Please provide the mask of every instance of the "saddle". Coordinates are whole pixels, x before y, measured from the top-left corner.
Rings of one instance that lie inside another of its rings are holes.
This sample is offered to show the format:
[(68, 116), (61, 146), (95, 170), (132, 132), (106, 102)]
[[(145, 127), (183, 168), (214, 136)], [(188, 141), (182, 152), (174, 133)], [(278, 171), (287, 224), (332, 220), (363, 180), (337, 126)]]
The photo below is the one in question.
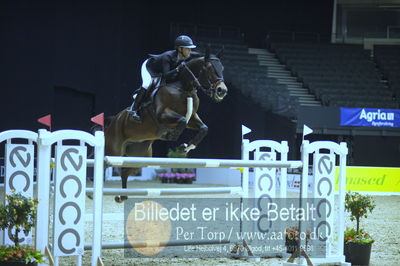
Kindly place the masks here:
[[(161, 82), (161, 78), (159, 79), (157, 81), (157, 79), (151, 84), (147, 90), (147, 91), (143, 100), (138, 109), (139, 112), (144, 108), (152, 104), (156, 95), (163, 83)], [(139, 87), (135, 93), (139, 90), (141, 89)]]

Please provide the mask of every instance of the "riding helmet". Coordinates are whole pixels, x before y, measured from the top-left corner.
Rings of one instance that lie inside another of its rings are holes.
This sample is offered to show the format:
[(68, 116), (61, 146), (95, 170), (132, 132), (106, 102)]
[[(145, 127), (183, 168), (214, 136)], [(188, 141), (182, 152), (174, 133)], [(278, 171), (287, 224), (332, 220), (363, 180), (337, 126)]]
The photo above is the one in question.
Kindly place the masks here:
[(178, 36), (175, 41), (175, 47), (192, 48), (196, 48), (196, 45), (194, 45), (192, 40), (189, 36), (183, 35), (179, 36)]

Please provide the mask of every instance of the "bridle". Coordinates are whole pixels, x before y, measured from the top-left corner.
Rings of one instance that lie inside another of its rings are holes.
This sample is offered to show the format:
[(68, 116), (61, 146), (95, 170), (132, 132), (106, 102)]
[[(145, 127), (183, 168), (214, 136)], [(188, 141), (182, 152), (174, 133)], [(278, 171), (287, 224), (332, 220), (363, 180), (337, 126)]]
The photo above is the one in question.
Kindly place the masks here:
[[(197, 89), (200, 88), (206, 95), (211, 96), (215, 94), (217, 89), (218, 84), (219, 84), (222, 82), (224, 82), (224, 79), (220, 77), (215, 78), (217, 79), (211, 80), (209, 77), (209, 75), (206, 75), (206, 80), (208, 83), (208, 88), (206, 88), (203, 86), (201, 84), (198, 79), (187, 65), (185, 63), (185, 68), (191, 76), (195, 85), (196, 90)], [(201, 76), (207, 69), (206, 65), (205, 63), (200, 71), (199, 76)]]

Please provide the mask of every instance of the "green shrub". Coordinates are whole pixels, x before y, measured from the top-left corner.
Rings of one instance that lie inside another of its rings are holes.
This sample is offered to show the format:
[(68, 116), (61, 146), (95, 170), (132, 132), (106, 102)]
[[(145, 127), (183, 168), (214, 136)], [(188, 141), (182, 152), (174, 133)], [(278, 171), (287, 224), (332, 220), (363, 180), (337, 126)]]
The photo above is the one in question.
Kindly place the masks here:
[(374, 241), (370, 235), (362, 229), (360, 227), (360, 222), (361, 218), (367, 218), (367, 214), (371, 212), (376, 206), (374, 201), (372, 197), (355, 192), (347, 192), (345, 198), (345, 208), (350, 214), (350, 221), (356, 221), (356, 229), (352, 228), (353, 229), (346, 229), (345, 234), (345, 243), (349, 242), (366, 243)]

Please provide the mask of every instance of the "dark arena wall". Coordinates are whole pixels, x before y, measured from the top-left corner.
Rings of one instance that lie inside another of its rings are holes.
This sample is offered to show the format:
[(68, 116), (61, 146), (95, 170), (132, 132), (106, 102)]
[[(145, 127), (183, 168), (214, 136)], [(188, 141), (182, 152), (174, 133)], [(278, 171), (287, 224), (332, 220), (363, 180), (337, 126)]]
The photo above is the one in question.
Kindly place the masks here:
[[(172, 48), (170, 35), (170, 23), (175, 22), (236, 26), (242, 28), (246, 37), (250, 43), (262, 43), (267, 31), (274, 28), (294, 30), (302, 27), (315, 18), (320, 23), (309, 23), (310, 30), (329, 30), (329, 19), (324, 19), (323, 14), (330, 14), (330, 5), (312, 1), (305, 6), (295, 1), (273, 1), (268, 3), (239, 3), (207, 1), (196, 3), (176, 2), (172, 3), (139, 1), (34, 1), (4, 1), (0, 10), (1, 34), (0, 51), (2, 60), (1, 69), (2, 77), (0, 83), (2, 94), (5, 100), (0, 106), (2, 113), (12, 114), (12, 118), (3, 118), (0, 129), (17, 128), (37, 129), (36, 117), (52, 112), (57, 125), (54, 129), (64, 128), (64, 123), (71, 124), (85, 118), (73, 115), (66, 111), (56, 111), (60, 100), (58, 88), (62, 87), (71, 94), (75, 94), (75, 99), (68, 99), (68, 105), (74, 108), (88, 95), (94, 96), (90, 109), (93, 114), (103, 111), (107, 114), (113, 114), (130, 104), (132, 91), (140, 86), (140, 65), (149, 53), (159, 53)], [(290, 16), (282, 15), (288, 12), (294, 14)]]
[[(304, 6), (296, 1), (270, 1), (268, 3), (252, 2), (204, 1), (198, 3), (153, 1), (82, 1), (4, 1), (0, 10), (1, 35), (0, 50), (2, 60), (0, 84), (3, 98), (0, 110), (3, 115), (0, 126), (0, 130), (19, 128), (35, 130), (42, 126), (35, 122), (37, 118), (50, 113), (53, 115), (54, 130), (68, 128), (88, 130), (91, 125), (88, 118), (100, 112), (111, 115), (131, 104), (131, 93), (140, 86), (140, 65), (149, 53), (160, 53), (171, 48), (170, 23), (175, 22), (236, 26), (242, 28), (249, 42), (261, 43), (267, 31), (272, 28), (281, 28), (293, 29), (307, 25), (306, 20), (311, 21), (313, 17), (319, 20), (318, 27), (329, 30), (329, 22), (322, 14), (330, 14), (331, 5), (315, 0)], [(222, 109), (234, 107), (221, 102)], [(316, 23), (308, 23), (309, 27), (317, 28)], [(218, 130), (215, 126), (210, 125), (211, 132)], [(294, 15), (286, 16), (287, 11)], [(206, 112), (204, 104), (201, 109)]]
[[(274, 30), (313, 32), (329, 34), (331, 29), (333, 1), (218, 1), (189, 2), (185, 1), (111, 1), (3, 1), (0, 10), (1, 37), (0, 46), (0, 79), (1, 99), (0, 110), (2, 114), (0, 130), (15, 129), (36, 130), (42, 126), (35, 121), (48, 113), (53, 115), (53, 130), (66, 128), (88, 130), (92, 125), (88, 119), (101, 112), (111, 116), (131, 104), (131, 93), (140, 86), (140, 66), (149, 53), (160, 53), (171, 48), (170, 23), (184, 23), (239, 27), (246, 43), (251, 47), (264, 47), (265, 34)], [(298, 136), (296, 132), (296, 126), (290, 119), (265, 111), (235, 90), (230, 90), (225, 100), (217, 105), (202, 95), (199, 113), (209, 127), (209, 134), (198, 149), (192, 152), (192, 157), (225, 158), (240, 158), (240, 125), (244, 124), (253, 129), (250, 138), (266, 138), (289, 141), (290, 150), (298, 149)], [(176, 144), (172, 142), (157, 142), (155, 146), (155, 156), (164, 156), (168, 149)], [(391, 158), (399, 153), (397, 145), (390, 154)], [(354, 145), (364, 145), (365, 141), (360, 139)], [(182, 136), (183, 140), (193, 133), (189, 131)], [(318, 134), (319, 139), (328, 137)], [(289, 154), (293, 158), (299, 154)]]

